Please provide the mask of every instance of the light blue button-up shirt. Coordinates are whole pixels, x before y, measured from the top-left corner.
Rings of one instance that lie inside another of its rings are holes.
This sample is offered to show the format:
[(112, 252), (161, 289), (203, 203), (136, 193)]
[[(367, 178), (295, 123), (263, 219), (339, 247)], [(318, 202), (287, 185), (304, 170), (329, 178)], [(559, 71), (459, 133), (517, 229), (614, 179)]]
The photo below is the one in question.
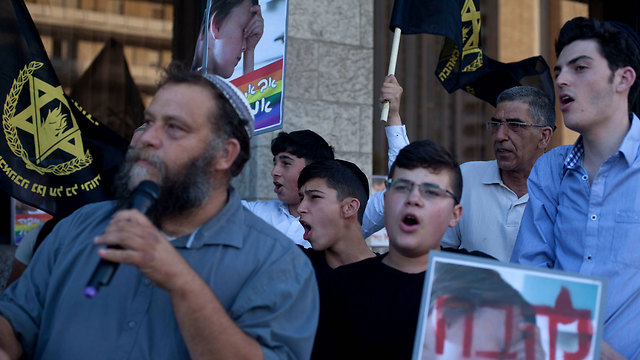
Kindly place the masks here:
[(640, 358), (640, 142), (640, 120), (633, 114), (630, 128), (618, 150), (603, 163), (590, 186), (587, 171), (581, 166), (584, 149), (581, 136), (573, 146), (562, 146), (552, 150), (538, 159), (531, 172), (528, 181), (529, 201), (524, 214), (511, 261), (590, 275), (609, 278), (609, 288), (605, 314), (604, 339), (616, 350), (631, 360)]

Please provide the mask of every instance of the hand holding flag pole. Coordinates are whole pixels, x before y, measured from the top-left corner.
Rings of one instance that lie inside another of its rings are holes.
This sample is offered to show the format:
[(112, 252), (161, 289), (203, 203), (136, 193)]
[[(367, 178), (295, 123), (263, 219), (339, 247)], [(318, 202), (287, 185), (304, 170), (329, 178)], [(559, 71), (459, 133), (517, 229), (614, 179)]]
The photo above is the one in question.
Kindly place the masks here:
[[(401, 35), (401, 29), (397, 27), (394, 30), (394, 36), (393, 38), (391, 52), (389, 66), (387, 75), (395, 75), (395, 71), (398, 53), (400, 37)], [(381, 114), (381, 121), (386, 122), (388, 118), (390, 107), (389, 101), (385, 101)]]
[[(551, 99), (555, 99), (554, 87), (549, 68), (542, 56), (537, 56), (511, 63), (502, 63), (485, 55), (480, 44), (481, 16), (479, 4), (480, 0), (449, 1), (437, 0), (394, 0), (389, 29), (395, 32), (399, 29), (406, 35), (422, 33), (440, 35), (445, 37), (435, 74), (448, 93), (461, 89), (494, 106), (498, 95), (504, 90), (519, 85), (533, 86), (546, 92)], [(390, 63), (389, 74), (394, 71)], [(395, 67), (395, 58), (392, 54), (392, 62)]]

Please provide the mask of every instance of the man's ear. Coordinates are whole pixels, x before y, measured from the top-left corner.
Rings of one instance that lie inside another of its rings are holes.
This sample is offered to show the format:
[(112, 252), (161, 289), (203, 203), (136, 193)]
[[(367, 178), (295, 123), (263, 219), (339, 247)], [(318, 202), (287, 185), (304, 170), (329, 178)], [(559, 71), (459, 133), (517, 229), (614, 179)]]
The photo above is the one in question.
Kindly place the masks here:
[(629, 66), (626, 66), (616, 70), (615, 75), (617, 81), (616, 90), (618, 92), (622, 92), (629, 91), (632, 86), (635, 82), (637, 74), (635, 72), (633, 68)]
[(553, 134), (553, 131), (551, 127), (546, 126), (542, 128), (541, 127), (540, 135), (540, 139), (538, 144), (538, 148), (542, 150), (546, 149), (549, 144)]
[(449, 223), (448, 227), (454, 227), (458, 222), (459, 221), (462, 214), (462, 205), (460, 204), (456, 204), (458, 205), (455, 205), (452, 211), (452, 216)]
[(358, 199), (351, 197), (346, 197), (342, 202), (342, 207), (341, 205), (343, 219), (344, 218), (348, 218), (354, 216), (357, 218), (359, 209), (360, 209), (360, 203)]
[(215, 164), (215, 170), (222, 171), (229, 170), (232, 165), (237, 157), (240, 151), (240, 145), (238, 140), (234, 138), (224, 140), (221, 149), (217, 155), (217, 158)]

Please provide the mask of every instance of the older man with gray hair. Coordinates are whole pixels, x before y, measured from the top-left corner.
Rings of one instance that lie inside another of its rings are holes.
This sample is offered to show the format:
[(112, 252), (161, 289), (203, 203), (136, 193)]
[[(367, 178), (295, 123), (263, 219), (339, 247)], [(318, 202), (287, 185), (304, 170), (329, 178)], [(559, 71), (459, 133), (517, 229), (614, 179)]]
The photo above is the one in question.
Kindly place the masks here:
[(465, 211), (457, 225), (447, 230), (441, 242), (444, 248), (463, 248), (470, 251), (480, 251), (488, 254), (501, 261), (509, 261), (518, 232), (523, 212), (528, 200), (527, 179), (535, 162), (543, 153), (550, 141), (555, 125), (555, 113), (553, 101), (541, 90), (527, 86), (519, 86), (505, 90), (498, 96), (495, 114), (487, 124), (487, 128), (491, 133), (496, 160), (467, 162), (461, 165), (464, 187), (461, 202)]

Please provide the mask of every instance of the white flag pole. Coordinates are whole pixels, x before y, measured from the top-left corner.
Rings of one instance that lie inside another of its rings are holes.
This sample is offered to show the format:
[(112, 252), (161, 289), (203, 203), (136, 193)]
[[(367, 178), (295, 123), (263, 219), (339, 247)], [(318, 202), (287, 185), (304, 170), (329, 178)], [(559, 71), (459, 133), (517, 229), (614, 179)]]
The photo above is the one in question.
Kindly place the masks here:
[(208, 0), (206, 5), (205, 14), (204, 41), (203, 45), (202, 64), (202, 75), (206, 75), (208, 70), (208, 52), (209, 43), (210, 25), (210, 18), (211, 0)]
[[(401, 32), (401, 28), (395, 28), (394, 33), (391, 51), (389, 66), (388, 71), (388, 75), (394, 75), (395, 73), (397, 59)], [(389, 111), (390, 105), (388, 101), (385, 101), (381, 114), (381, 121), (387, 122)]]

